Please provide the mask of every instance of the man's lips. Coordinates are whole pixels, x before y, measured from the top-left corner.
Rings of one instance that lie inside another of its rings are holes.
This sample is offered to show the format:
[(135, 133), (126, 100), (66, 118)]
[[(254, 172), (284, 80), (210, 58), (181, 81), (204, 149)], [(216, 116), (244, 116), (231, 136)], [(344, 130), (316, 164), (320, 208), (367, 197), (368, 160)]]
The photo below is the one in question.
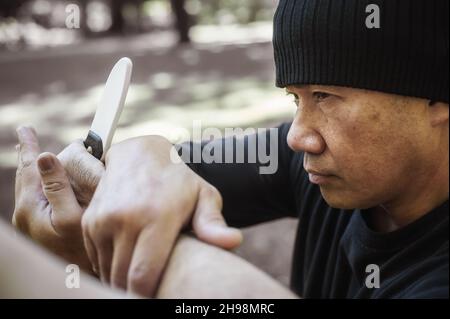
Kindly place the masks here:
[(310, 169), (305, 169), (308, 173), (309, 179), (311, 183), (317, 184), (319, 185), (328, 183), (334, 177), (336, 177), (334, 175), (327, 172), (322, 171), (318, 170)]

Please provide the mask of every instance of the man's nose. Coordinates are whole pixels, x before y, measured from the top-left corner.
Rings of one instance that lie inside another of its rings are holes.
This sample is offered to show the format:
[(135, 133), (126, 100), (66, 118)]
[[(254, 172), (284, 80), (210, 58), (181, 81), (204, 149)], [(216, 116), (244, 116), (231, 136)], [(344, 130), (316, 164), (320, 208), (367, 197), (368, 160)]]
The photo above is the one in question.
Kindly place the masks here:
[(301, 151), (316, 155), (319, 155), (325, 151), (326, 144), (323, 138), (317, 130), (315, 129), (311, 118), (306, 114), (298, 112), (293, 122), (288, 134), (287, 138), (287, 142), (290, 148), (296, 152), (301, 152)]

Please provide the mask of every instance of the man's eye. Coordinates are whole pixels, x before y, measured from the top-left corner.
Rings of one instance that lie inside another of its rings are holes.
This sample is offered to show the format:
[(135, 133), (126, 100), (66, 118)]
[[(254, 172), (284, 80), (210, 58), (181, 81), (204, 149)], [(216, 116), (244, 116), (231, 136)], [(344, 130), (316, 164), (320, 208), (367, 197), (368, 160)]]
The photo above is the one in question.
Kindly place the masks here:
[(324, 100), (330, 97), (331, 97), (331, 95), (327, 93), (323, 92), (314, 92), (313, 95), (316, 101), (320, 101), (319, 102)]

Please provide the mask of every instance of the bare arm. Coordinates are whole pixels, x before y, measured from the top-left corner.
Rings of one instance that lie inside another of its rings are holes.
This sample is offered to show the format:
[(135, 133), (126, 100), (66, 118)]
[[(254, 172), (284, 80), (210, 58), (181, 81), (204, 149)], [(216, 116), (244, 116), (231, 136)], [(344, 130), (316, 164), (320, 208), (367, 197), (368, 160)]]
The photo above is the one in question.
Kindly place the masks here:
[(125, 294), (102, 286), (99, 281), (83, 272), (80, 272), (80, 288), (74, 288), (70, 289), (66, 287), (66, 279), (68, 275), (65, 271), (69, 263), (46, 250), (42, 247), (29, 240), (24, 236), (14, 231), (14, 229), (0, 220), (0, 298), (116, 298), (125, 297)]
[(239, 299), (246, 298), (297, 298), (294, 294), (268, 275), (243, 259), (227, 251), (183, 235), (178, 241), (175, 247), (158, 290), (157, 298), (235, 298)]
[[(224, 250), (208, 245), (190, 237), (182, 236), (178, 241), (173, 251), (167, 268), (162, 278), (157, 294), (157, 298), (295, 298), (294, 294), (270, 277), (242, 259)], [(132, 296), (121, 291), (104, 286), (95, 278), (80, 271), (80, 288), (67, 288), (65, 284), (69, 274), (65, 271), (68, 263), (45, 250), (25, 238), (4, 223), (0, 221), (0, 298), (124, 298)]]

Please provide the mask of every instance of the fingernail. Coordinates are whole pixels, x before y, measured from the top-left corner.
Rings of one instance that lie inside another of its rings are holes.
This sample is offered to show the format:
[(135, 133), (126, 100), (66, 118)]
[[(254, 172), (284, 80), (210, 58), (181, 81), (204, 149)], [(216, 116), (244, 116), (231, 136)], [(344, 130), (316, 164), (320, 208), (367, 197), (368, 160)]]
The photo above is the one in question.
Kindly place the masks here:
[(28, 133), (29, 134), (36, 135), (36, 133), (35, 129), (31, 126), (27, 126), (21, 125), (23, 126), (19, 126), (16, 130), (17, 135), (22, 136)]
[(41, 172), (48, 172), (52, 170), (54, 166), (54, 162), (53, 158), (49, 156), (47, 156), (39, 158), (38, 163), (39, 168)]
[(17, 136), (20, 142), (21, 142), (27, 138), (27, 133), (28, 133), (30, 129), (28, 127), (24, 126), (21, 126), (16, 129)]

